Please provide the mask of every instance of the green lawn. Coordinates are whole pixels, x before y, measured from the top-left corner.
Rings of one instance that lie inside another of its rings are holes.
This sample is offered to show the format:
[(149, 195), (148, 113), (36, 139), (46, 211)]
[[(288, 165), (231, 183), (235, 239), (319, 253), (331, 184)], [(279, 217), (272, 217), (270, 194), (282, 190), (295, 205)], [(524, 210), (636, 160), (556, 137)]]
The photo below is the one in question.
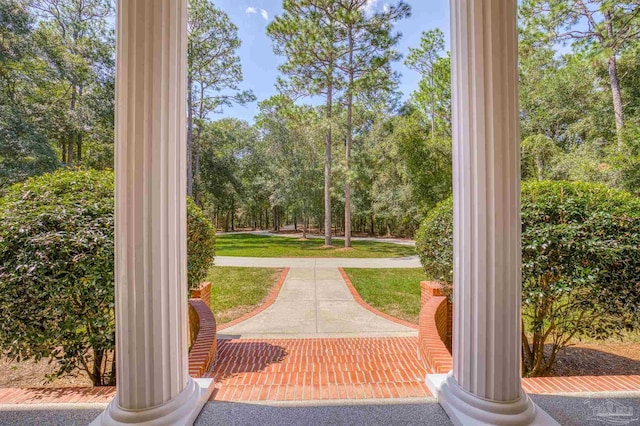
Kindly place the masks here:
[(342, 248), (344, 243), (340, 240), (334, 240), (335, 248), (323, 248), (324, 239), (316, 238), (305, 240), (289, 237), (269, 236), (249, 234), (232, 234), (230, 235), (219, 235), (216, 239), (216, 255), (223, 256), (256, 257), (319, 257), (326, 258), (330, 257), (349, 258), (377, 258), (410, 256), (416, 254), (414, 247), (390, 243), (385, 243), (369, 241), (353, 241), (351, 250)]
[(421, 295), (420, 282), (427, 279), (422, 268), (408, 269), (368, 269), (344, 268), (354, 286), (364, 301), (383, 312), (395, 317), (417, 324), (420, 310), (420, 303)]
[(218, 267), (214, 266), (209, 272), (206, 281), (212, 282), (211, 295), (211, 308), (218, 324), (223, 324), (237, 318), (259, 306), (264, 300), (277, 281), (282, 271), (281, 269), (269, 268)]

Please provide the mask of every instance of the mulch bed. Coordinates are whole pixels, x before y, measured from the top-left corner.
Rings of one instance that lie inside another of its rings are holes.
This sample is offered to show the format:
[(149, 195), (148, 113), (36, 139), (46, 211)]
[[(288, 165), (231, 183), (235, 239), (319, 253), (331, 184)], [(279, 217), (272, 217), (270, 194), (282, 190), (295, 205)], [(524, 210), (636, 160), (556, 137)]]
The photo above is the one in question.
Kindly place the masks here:
[(550, 376), (617, 375), (640, 375), (640, 343), (623, 343), (605, 342), (601, 343), (578, 343), (565, 349), (558, 354), (554, 368)]
[(54, 372), (56, 367), (54, 363), (49, 364), (45, 359), (37, 363), (32, 361), (12, 362), (5, 358), (0, 358), (0, 388), (7, 387), (53, 387), (51, 388), (86, 386), (92, 386), (92, 382), (83, 372), (79, 372), (76, 376), (68, 376), (56, 379), (51, 382), (47, 381), (46, 376)]

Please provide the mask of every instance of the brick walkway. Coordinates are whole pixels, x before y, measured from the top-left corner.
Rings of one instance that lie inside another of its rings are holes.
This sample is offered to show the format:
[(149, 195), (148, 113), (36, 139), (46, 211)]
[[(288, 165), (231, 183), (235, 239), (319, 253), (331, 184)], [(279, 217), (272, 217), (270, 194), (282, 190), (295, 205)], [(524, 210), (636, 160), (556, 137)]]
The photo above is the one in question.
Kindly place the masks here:
[(208, 377), (213, 377), (216, 383), (215, 400), (238, 401), (284, 400), (310, 400), (423, 397), (430, 395), (424, 382), (426, 371), (416, 357), (417, 337), (396, 337), (390, 338), (281, 339), (251, 339), (219, 341), (218, 361)]
[[(397, 337), (391, 338), (282, 339), (238, 340), (218, 340), (219, 358), (212, 371), (208, 375), (217, 381), (213, 399), (237, 402), (277, 400), (313, 400), (412, 397), (423, 397), (431, 395), (424, 384), (425, 371), (416, 356), (417, 337)], [(530, 378), (523, 379), (523, 388), (531, 394), (553, 394), (558, 393), (631, 391), (640, 392), (640, 375), (626, 376), (593, 376)], [(107, 403), (115, 396), (115, 388), (110, 387), (94, 388), (0, 388), (0, 404), (85, 403)]]

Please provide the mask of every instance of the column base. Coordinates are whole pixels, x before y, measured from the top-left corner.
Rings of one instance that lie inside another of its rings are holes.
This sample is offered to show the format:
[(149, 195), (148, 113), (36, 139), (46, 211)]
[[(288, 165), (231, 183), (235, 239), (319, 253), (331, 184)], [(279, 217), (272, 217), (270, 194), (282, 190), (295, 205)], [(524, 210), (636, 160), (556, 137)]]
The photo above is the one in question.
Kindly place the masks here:
[(190, 377), (185, 390), (173, 399), (162, 405), (142, 410), (126, 410), (118, 406), (118, 395), (113, 399), (103, 413), (91, 423), (91, 426), (112, 426), (135, 425), (153, 426), (170, 425), (189, 426), (193, 424), (202, 409), (210, 397), (214, 389), (212, 385), (214, 379), (194, 379)]
[(497, 402), (483, 399), (468, 392), (461, 388), (451, 373), (448, 374), (429, 374), (426, 378), (426, 383), (429, 389), (436, 398), (447, 414), (454, 425), (459, 426), (473, 425), (518, 426), (532, 425), (547, 426), (560, 425), (552, 417), (535, 405), (523, 390), (520, 399), (509, 403)]

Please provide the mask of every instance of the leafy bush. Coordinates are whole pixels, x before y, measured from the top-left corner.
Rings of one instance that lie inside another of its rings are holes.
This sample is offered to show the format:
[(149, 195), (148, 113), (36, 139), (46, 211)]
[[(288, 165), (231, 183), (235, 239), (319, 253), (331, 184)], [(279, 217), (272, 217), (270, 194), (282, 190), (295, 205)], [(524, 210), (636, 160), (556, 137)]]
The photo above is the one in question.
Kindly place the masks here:
[[(51, 358), (58, 362), (56, 377), (84, 369), (95, 385), (110, 385), (115, 383), (114, 336), (114, 224), (113, 173), (108, 171), (60, 170), (12, 186), (0, 201), (0, 316), (0, 347), (12, 360)], [(213, 259), (214, 232), (211, 226), (193, 202), (188, 202), (188, 236), (189, 280), (201, 279)]]
[[(523, 363), (527, 375), (542, 375), (550, 370), (558, 352), (575, 337), (605, 338), (618, 334), (625, 329), (637, 326), (640, 314), (640, 200), (632, 195), (597, 184), (543, 181), (524, 183), (522, 189), (523, 325)], [(437, 206), (425, 219), (418, 234), (417, 245), (426, 274), (440, 280), (451, 290), (453, 249), (452, 202), (450, 198)]]
[(206, 276), (213, 263), (215, 252), (215, 229), (211, 222), (205, 217), (202, 211), (191, 198), (187, 198), (187, 229), (188, 263), (188, 282), (189, 288), (197, 287)]
[(436, 205), (426, 216), (416, 234), (416, 249), (424, 269), (430, 279), (443, 283), (443, 292), (451, 298), (451, 286), (453, 279), (453, 199), (450, 197)]

